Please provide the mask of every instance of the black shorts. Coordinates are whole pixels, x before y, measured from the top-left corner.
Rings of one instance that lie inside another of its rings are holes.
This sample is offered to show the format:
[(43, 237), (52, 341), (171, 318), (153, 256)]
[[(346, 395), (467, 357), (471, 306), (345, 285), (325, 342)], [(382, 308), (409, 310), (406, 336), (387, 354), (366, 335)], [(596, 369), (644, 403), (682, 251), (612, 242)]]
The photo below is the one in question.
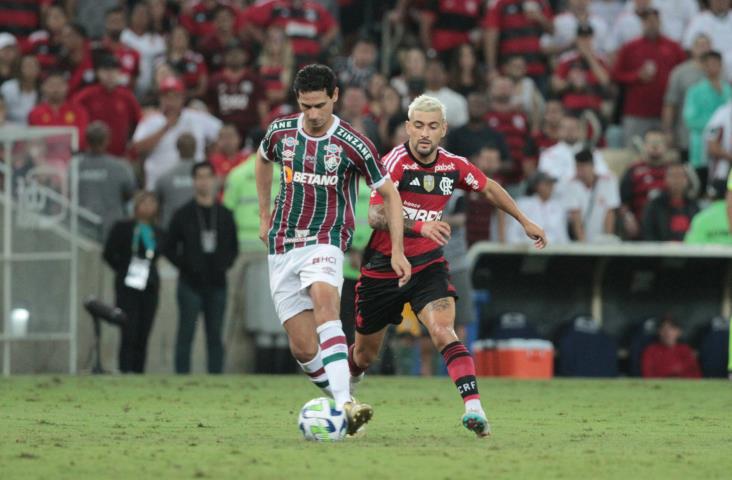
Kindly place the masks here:
[(380, 279), (368, 277), (362, 275), (356, 287), (356, 331), (362, 334), (370, 334), (378, 332), (390, 324), (399, 324), (403, 321), (401, 315), (405, 303), (409, 302), (413, 311), (418, 314), (429, 302), (448, 297), (458, 298), (456, 291), (450, 281), (448, 268), (446, 262), (440, 262), (431, 265), (413, 275), (408, 283), (402, 288), (398, 288), (398, 279)]

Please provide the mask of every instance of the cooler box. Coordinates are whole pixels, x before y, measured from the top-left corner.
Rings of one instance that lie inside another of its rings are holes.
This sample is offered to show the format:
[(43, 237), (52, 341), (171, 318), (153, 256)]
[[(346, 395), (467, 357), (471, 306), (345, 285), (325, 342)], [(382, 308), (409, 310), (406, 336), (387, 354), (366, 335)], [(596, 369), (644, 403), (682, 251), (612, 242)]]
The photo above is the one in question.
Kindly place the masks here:
[(497, 361), (496, 342), (493, 340), (480, 340), (473, 343), (473, 353), (475, 360), (476, 372), (477, 376), (494, 376), (498, 375), (497, 368)]
[(495, 361), (493, 367), (494, 375), (516, 378), (553, 378), (553, 365), (554, 349), (551, 342), (543, 340), (510, 339), (512, 340), (498, 341), (494, 353)]

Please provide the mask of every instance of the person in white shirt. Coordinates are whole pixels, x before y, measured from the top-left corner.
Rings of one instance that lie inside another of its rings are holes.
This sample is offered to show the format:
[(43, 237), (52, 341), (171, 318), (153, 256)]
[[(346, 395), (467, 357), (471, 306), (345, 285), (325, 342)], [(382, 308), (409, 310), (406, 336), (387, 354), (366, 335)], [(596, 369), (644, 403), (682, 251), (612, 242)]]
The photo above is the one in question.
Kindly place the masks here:
[(444, 104), (447, 110), (446, 118), (447, 122), (451, 129), (459, 128), (467, 123), (469, 118), (468, 114), (467, 101), (462, 95), (447, 87), (447, 77), (444, 64), (437, 59), (433, 59), (428, 62), (425, 74), (426, 89), (424, 94), (438, 99)]
[(181, 134), (188, 132), (196, 139), (196, 162), (205, 159), (205, 148), (207, 144), (215, 141), (222, 126), (222, 122), (208, 113), (188, 108), (183, 108), (185, 91), (184, 85), (178, 78), (170, 76), (163, 79), (159, 86), (161, 111), (151, 114), (143, 119), (138, 125), (132, 138), (134, 150), (144, 159), (145, 185), (147, 190), (151, 190), (160, 176), (176, 164), (178, 157), (176, 143)]
[(130, 26), (121, 32), (120, 41), (140, 54), (140, 71), (135, 86), (135, 92), (138, 98), (143, 98), (153, 87), (154, 65), (158, 58), (164, 56), (166, 52), (166, 44), (163, 36), (150, 30), (152, 22), (148, 4), (144, 2), (138, 2), (133, 8), (130, 17)]
[(549, 54), (556, 54), (567, 50), (573, 47), (577, 36), (577, 30), (579, 25), (590, 25), (595, 34), (593, 42), (593, 46), (596, 51), (604, 52), (604, 46), (602, 43), (606, 37), (608, 32), (608, 25), (603, 19), (591, 13), (589, 8), (590, 0), (569, 0), (568, 7), (566, 11), (554, 17), (554, 30), (552, 34), (544, 34), (541, 38), (541, 45), (545, 52)]
[(709, 186), (716, 180), (726, 179), (732, 163), (732, 100), (718, 108), (713, 115), (706, 126), (705, 133), (707, 153), (709, 159), (708, 182)]
[(588, 150), (582, 150), (575, 156), (577, 168), (577, 177), (569, 182), (564, 198), (569, 217), (570, 224), (575, 240), (582, 242), (600, 242), (614, 234), (615, 230), (616, 209), (620, 207), (619, 189), (617, 180), (612, 175), (598, 175), (595, 171), (592, 153)]
[[(561, 196), (566, 186), (576, 175), (576, 166), (575, 155), (585, 148), (580, 121), (577, 117), (566, 115), (561, 119), (559, 130), (559, 142), (553, 146), (544, 150), (539, 157), (538, 169), (552, 177), (558, 181), (557, 196)], [(593, 156), (594, 166), (597, 173), (601, 175), (609, 174), (609, 170), (600, 151), (594, 151)]]
[(712, 44), (712, 49), (719, 51), (723, 54), (727, 80), (732, 81), (732, 0), (709, 0), (709, 9), (698, 13), (692, 20), (684, 36), (683, 46), (686, 50), (690, 49), (696, 37), (700, 34), (705, 34), (710, 37)]
[[(553, 196), (555, 185), (555, 179), (542, 172), (536, 172), (528, 181), (531, 196), (520, 197), (516, 203), (531, 218), (535, 218), (545, 231), (548, 244), (562, 244), (569, 243), (567, 212), (564, 204)], [(533, 241), (526, 237), (522, 226), (510, 216), (506, 226), (506, 242), (510, 244), (529, 244)]]

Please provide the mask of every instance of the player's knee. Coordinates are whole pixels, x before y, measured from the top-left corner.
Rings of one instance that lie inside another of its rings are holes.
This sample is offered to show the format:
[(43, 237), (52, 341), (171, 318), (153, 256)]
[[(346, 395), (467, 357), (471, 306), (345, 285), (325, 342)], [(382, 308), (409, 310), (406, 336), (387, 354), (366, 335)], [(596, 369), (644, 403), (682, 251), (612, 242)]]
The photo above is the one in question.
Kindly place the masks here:
[(432, 328), (430, 332), (433, 342), (438, 351), (440, 351), (448, 345), (458, 340), (455, 332), (452, 326), (447, 325), (443, 326), (439, 325)]
[(293, 356), (297, 361), (302, 363), (306, 363), (312, 360), (318, 353), (318, 344), (310, 344), (310, 342), (299, 341), (290, 339), (290, 349)]
[(314, 314), (317, 322), (322, 324), (322, 323), (327, 321), (339, 319), (340, 315), (338, 307), (328, 304), (323, 304), (314, 306)]

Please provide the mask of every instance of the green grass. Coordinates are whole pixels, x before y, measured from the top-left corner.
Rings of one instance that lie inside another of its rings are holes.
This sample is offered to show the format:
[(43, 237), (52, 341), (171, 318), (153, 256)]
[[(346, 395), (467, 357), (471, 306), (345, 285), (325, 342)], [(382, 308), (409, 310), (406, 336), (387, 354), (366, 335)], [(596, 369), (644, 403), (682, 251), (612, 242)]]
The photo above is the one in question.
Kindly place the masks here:
[(319, 444), (302, 441), (295, 421), (300, 406), (320, 393), (301, 376), (161, 377), (20, 377), (0, 380), (0, 477), (4, 479), (109, 478), (113, 479), (224, 478), (250, 479), (271, 478), (387, 479), (562, 478), (680, 478), (732, 478), (732, 383), (720, 381), (570, 381), (531, 382), (481, 379), (480, 387), (494, 431), (492, 438), (479, 440), (460, 426), (462, 406), (450, 379), (387, 378), (369, 377), (359, 391), (359, 398), (374, 405), (376, 412), (365, 436), (335, 444)]

